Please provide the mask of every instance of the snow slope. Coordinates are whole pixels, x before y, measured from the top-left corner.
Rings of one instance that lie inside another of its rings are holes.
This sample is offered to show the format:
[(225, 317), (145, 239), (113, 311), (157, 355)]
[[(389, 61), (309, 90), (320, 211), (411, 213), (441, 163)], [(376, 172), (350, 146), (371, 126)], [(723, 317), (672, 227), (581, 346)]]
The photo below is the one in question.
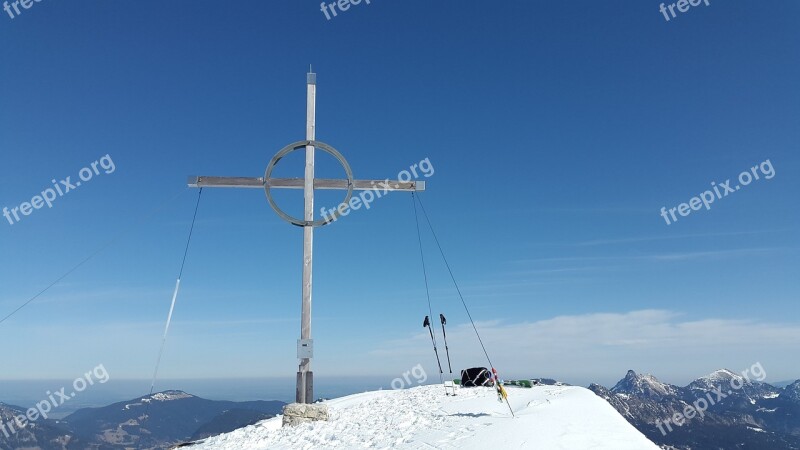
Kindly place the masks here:
[(225, 434), (207, 439), (194, 448), (232, 450), (237, 449), (355, 449), (359, 448), (446, 449), (509, 449), (574, 450), (659, 450), (656, 446), (618, 414), (606, 401), (585, 388), (560, 386), (539, 386), (529, 389), (508, 387), (509, 399), (517, 418), (511, 418), (507, 405), (498, 402), (494, 388), (457, 388), (457, 397), (447, 397), (441, 384), (404, 390), (367, 392), (327, 401), (332, 420), (281, 428), (281, 416)]

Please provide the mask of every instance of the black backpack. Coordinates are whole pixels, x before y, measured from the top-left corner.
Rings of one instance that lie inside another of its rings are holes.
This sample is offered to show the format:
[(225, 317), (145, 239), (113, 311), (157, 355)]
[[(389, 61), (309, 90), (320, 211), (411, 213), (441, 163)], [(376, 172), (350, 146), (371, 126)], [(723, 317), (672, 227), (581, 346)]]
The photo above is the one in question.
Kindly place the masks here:
[(461, 387), (494, 386), (490, 371), (486, 368), (479, 367), (466, 369), (461, 371)]

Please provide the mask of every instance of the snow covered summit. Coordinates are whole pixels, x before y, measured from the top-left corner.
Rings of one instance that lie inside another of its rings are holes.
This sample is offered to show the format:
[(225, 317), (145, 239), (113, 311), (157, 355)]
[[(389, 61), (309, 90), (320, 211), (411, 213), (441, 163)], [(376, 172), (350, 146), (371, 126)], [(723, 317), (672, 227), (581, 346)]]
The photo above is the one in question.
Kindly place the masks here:
[(331, 417), (329, 422), (306, 423), (295, 427), (281, 428), (281, 416), (200, 442), (196, 448), (230, 450), (239, 449), (323, 449), (390, 448), (417, 449), (484, 449), (489, 448), (561, 450), (658, 450), (656, 446), (618, 414), (606, 401), (585, 388), (566, 386), (536, 386), (528, 389), (508, 387), (509, 399), (517, 418), (511, 418), (507, 405), (497, 401), (494, 388), (458, 388), (456, 397), (447, 397), (441, 384), (404, 390), (367, 392), (328, 401)]
[(677, 391), (674, 386), (662, 382), (652, 375), (648, 374), (638, 374), (632, 370), (629, 370), (624, 378), (617, 383), (610, 391), (615, 394), (626, 396), (627, 395), (641, 396), (653, 398), (675, 395)]

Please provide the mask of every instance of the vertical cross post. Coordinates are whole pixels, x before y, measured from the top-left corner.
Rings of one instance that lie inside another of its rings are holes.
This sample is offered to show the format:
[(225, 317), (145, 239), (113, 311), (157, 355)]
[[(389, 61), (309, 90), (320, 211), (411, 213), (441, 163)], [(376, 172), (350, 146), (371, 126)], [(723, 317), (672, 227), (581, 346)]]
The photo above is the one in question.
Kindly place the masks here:
[[(301, 340), (308, 343), (311, 338), (312, 277), (313, 273), (313, 225), (304, 225), (303, 230), (303, 253), (302, 296)], [(304, 220), (310, 222), (314, 220), (314, 182), (315, 172), (314, 168), (315, 150), (314, 146), (307, 144), (304, 180)], [(313, 403), (313, 375), (310, 357), (300, 358), (299, 370), (297, 376), (296, 403)], [(315, 140), (316, 74), (310, 71), (307, 75), (307, 108), (306, 139), (310, 141)]]

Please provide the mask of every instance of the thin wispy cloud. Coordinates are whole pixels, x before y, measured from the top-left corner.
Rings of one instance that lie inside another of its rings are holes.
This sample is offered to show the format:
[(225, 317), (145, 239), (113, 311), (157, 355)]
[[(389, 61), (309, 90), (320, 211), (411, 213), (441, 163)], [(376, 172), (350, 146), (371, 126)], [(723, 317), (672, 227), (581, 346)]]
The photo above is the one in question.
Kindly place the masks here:
[(583, 207), (578, 206), (574, 207), (552, 207), (536, 208), (537, 212), (563, 213), (578, 214), (617, 214), (621, 213), (638, 214), (646, 214), (652, 212), (652, 208), (642, 207), (618, 206), (597, 206)]
[(696, 251), (690, 252), (676, 252), (654, 253), (639, 255), (603, 255), (558, 257), (546, 258), (517, 260), (517, 263), (548, 263), (571, 262), (605, 262), (618, 261), (623, 262), (628, 261), (633, 262), (650, 261), (654, 262), (663, 261), (686, 260), (696, 259), (715, 258), (725, 256), (749, 256), (796, 251), (797, 249), (789, 247), (761, 247), (759, 248), (747, 248), (723, 250)]
[[(576, 380), (585, 375), (596, 381), (620, 379), (627, 369), (649, 371), (679, 382), (703, 375), (697, 367), (710, 371), (725, 367), (733, 369), (760, 361), (779, 378), (800, 377), (796, 366), (784, 356), (793, 353), (800, 342), (800, 325), (752, 320), (735, 320), (711, 317), (697, 318), (669, 310), (641, 310), (621, 313), (601, 313), (560, 316), (533, 322), (483, 321), (476, 324), (490, 355), (499, 368), (514, 367), (517, 376), (557, 376), (561, 374), (572, 374)], [(455, 366), (461, 368), (487, 364), (470, 323), (449, 324), (448, 339)], [(370, 353), (375, 358), (394, 356), (409, 361), (431, 362), (432, 354), (430, 336), (422, 331), (402, 340), (385, 341)]]
[(756, 235), (789, 231), (785, 228), (780, 230), (768, 230), (746, 231), (724, 232), (687, 234), (667, 234), (655, 236), (646, 236), (617, 238), (601, 239), (570, 243), (565, 243), (562, 245), (587, 246), (613, 245), (629, 243), (652, 242), (668, 240), (677, 240), (703, 238), (728, 237), (750, 235)]

